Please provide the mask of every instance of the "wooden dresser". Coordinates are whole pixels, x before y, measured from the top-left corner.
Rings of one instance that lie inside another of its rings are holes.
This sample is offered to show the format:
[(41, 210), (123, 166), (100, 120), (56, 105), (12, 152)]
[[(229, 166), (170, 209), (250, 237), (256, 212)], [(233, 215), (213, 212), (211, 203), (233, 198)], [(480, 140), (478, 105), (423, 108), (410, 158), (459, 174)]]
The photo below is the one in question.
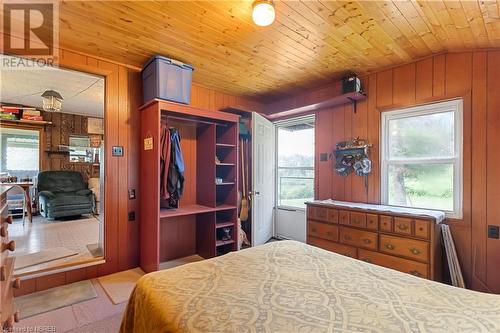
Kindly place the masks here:
[(307, 202), (307, 243), (318, 247), (370, 263), (390, 268), (424, 278), (441, 281), (442, 265), (442, 250), (440, 226), (436, 218), (425, 214), (405, 213), (403, 208), (398, 213), (387, 211), (383, 206), (362, 204), (363, 208), (353, 208), (341, 203), (325, 203), (321, 201)]
[(13, 288), (20, 288), (20, 278), (13, 279), (14, 260), (16, 260), (8, 254), (15, 250), (15, 241), (9, 241), (8, 232), (8, 225), (12, 223), (12, 218), (9, 214), (7, 202), (7, 193), (11, 187), (7, 186), (0, 186), (0, 228), (1, 248), (0, 271), (0, 310), (1, 326), (3, 330), (8, 331), (12, 330), (14, 322), (19, 322), (19, 311), (14, 311), (13, 292)]

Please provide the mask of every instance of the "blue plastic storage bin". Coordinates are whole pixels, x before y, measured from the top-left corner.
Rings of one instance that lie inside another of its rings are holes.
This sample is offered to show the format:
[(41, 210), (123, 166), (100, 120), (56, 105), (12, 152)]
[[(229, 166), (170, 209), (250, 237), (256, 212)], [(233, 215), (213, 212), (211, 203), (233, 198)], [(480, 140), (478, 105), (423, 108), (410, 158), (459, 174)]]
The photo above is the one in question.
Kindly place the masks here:
[(143, 89), (143, 102), (146, 103), (156, 98), (187, 104), (191, 103), (190, 102), (191, 85), (193, 66), (162, 56), (155, 56), (147, 62), (142, 71)]

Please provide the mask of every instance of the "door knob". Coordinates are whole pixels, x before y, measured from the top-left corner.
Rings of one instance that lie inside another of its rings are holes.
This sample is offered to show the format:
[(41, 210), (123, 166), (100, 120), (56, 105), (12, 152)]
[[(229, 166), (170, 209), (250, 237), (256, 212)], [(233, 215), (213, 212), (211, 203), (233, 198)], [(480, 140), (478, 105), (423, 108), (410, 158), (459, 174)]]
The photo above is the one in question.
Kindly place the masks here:
[(258, 191), (250, 191), (248, 192), (249, 196), (260, 195), (260, 192)]

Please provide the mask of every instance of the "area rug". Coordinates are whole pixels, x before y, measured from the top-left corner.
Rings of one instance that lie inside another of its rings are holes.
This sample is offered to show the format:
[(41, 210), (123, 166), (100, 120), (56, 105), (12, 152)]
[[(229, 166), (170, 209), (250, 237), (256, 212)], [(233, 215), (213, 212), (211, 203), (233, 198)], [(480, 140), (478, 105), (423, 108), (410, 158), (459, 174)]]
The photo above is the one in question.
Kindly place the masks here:
[(15, 308), (23, 310), (20, 313), (22, 319), (61, 308), (92, 299), (97, 297), (96, 292), (90, 280), (86, 280), (53, 288), (23, 296), (14, 298)]
[(79, 253), (75, 251), (64, 247), (56, 247), (54, 248), (46, 249), (41, 251), (24, 255), (15, 256), (15, 260), (14, 269), (16, 270), (52, 261), (59, 259), (68, 257), (73, 256)]
[(119, 304), (128, 301), (130, 295), (134, 288), (136, 283), (145, 273), (140, 268), (137, 268), (125, 271), (124, 271), (101, 277), (97, 279), (107, 295), (111, 300), (115, 304)]

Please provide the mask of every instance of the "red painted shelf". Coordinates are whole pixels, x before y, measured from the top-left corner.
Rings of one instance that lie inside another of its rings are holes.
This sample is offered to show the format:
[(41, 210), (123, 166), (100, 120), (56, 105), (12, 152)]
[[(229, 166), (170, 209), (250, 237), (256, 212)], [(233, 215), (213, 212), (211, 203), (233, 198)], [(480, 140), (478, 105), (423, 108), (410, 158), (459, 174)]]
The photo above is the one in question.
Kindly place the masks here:
[(237, 146), (234, 144), (220, 143), (216, 143), (217, 148), (218, 147), (231, 148), (233, 148)]
[(192, 205), (188, 205), (175, 209), (160, 209), (160, 213), (159, 215), (160, 219), (181, 216), (192, 215), (201, 213), (214, 212), (223, 210), (236, 209), (236, 206), (228, 205), (224, 204), (216, 207), (212, 207), (201, 205), (194, 204)]
[(232, 240), (217, 240), (216, 243), (216, 247), (219, 247), (225, 245), (234, 243), (235, 241), (231, 239)]
[(234, 222), (232, 221), (228, 221), (226, 222), (222, 222), (216, 223), (216, 229), (227, 227), (229, 227), (234, 226)]

